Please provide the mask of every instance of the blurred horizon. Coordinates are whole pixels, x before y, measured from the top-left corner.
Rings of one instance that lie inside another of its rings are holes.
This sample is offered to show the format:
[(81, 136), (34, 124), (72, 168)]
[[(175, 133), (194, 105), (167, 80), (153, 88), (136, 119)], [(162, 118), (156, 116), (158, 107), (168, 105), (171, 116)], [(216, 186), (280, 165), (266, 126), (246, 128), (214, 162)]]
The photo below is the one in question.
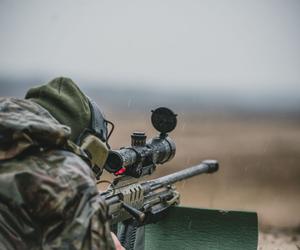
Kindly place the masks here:
[[(168, 106), (180, 113), (187, 113), (195, 114), (200, 113), (204, 116), (208, 114), (224, 116), (233, 115), (245, 118), (255, 117), (274, 118), (287, 118), (295, 120), (300, 119), (300, 96), (294, 92), (295, 98), (290, 98), (283, 95), (279, 96), (272, 94), (267, 97), (258, 93), (258, 96), (236, 96), (235, 92), (225, 93), (220, 90), (212, 91), (196, 91), (193, 89), (178, 90), (170, 87), (169, 89), (160, 89), (159, 87), (139, 86), (134, 86), (120, 82), (91, 81), (81, 80), (80, 82), (72, 78), (85, 93), (95, 100), (104, 112), (116, 112), (120, 111), (147, 113), (152, 109), (159, 106)], [(41, 76), (29, 77), (16, 76), (12, 77), (5, 77), (0, 75), (1, 96), (11, 96), (19, 98), (24, 97), (29, 88), (46, 83), (53, 79)], [(94, 84), (98, 82), (98, 85)]]

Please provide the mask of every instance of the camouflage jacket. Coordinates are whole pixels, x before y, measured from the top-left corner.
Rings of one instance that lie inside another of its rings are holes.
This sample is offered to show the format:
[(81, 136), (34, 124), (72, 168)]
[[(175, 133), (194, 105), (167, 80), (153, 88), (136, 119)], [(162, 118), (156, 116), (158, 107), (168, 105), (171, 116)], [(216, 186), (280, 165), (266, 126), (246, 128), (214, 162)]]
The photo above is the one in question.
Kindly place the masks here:
[(70, 129), (58, 123), (45, 109), (30, 101), (11, 98), (0, 98), (0, 249), (110, 249), (114, 249), (107, 218), (107, 207), (99, 195), (93, 174), (86, 162), (74, 153), (65, 149), (70, 133)]

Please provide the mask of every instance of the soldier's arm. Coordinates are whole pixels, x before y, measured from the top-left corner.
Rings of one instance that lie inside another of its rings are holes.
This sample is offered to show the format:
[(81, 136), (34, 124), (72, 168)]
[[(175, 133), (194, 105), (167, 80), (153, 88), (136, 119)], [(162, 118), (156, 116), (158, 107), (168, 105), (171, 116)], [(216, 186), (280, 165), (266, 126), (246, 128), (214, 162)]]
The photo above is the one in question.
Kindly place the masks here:
[(32, 219), (43, 233), (42, 245), (46, 249), (114, 249), (114, 243), (111, 234), (108, 222), (106, 205), (100, 197), (94, 181), (93, 175), (88, 166), (77, 156), (69, 152), (60, 150), (53, 150), (28, 157), (25, 165), (30, 166), (30, 170), (18, 174), (17, 184), (23, 198), (24, 206), (29, 213)]

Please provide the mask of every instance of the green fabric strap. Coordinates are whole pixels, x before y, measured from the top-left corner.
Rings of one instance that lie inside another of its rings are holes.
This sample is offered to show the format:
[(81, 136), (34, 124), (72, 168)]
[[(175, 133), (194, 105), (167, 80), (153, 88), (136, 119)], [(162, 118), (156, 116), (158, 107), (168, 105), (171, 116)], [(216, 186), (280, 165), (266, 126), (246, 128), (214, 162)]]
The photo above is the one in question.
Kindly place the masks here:
[(230, 250), (256, 250), (258, 241), (258, 229), (257, 214), (253, 212), (244, 212), (230, 211), (226, 212), (217, 210), (198, 209), (194, 208), (180, 207), (172, 207), (167, 217), (163, 220), (156, 224), (147, 225), (145, 232), (145, 249), (148, 250), (166, 249), (171, 250)]

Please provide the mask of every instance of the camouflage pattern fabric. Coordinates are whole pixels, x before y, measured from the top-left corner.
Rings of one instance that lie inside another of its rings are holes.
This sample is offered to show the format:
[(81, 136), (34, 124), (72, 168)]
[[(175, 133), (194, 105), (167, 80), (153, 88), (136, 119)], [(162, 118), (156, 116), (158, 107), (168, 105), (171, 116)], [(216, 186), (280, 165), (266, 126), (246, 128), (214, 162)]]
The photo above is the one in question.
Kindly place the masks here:
[(59, 124), (50, 114), (50, 113), (38, 105), (30, 101), (11, 98), (0, 98), (0, 146), (2, 150), (0, 148), (0, 160), (12, 158), (31, 146), (36, 146), (40, 145), (47, 146), (56, 146), (63, 145), (69, 137), (71, 132), (69, 127)]
[(0, 249), (107, 249), (114, 249), (107, 217), (107, 207), (105, 203), (100, 197), (95, 182), (95, 178), (87, 163), (74, 153), (63, 149), (70, 135), (70, 129), (58, 123), (48, 112), (38, 105), (30, 101), (10, 98), (0, 98), (0, 240)]

